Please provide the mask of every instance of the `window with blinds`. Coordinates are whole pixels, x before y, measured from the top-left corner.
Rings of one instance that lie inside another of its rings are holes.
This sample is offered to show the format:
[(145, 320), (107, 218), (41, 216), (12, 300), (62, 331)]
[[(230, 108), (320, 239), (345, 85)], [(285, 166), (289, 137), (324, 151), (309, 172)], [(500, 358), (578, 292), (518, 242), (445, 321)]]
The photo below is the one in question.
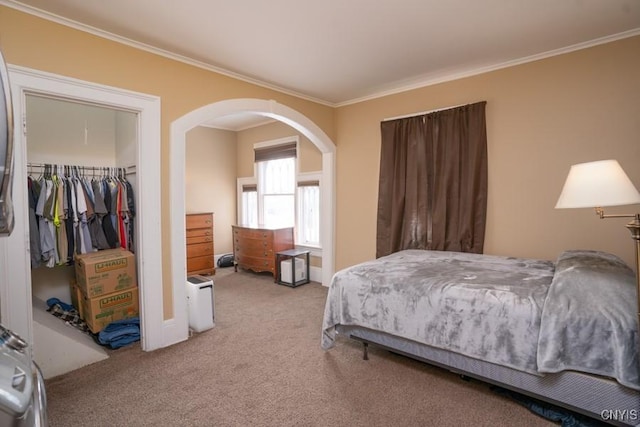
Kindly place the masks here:
[(242, 188), (241, 202), (242, 210), (242, 218), (241, 222), (243, 225), (247, 225), (251, 227), (258, 227), (258, 196), (257, 185), (250, 184), (252, 185), (243, 185)]
[(262, 222), (265, 226), (277, 228), (295, 226), (295, 157), (289, 157), (258, 162), (258, 196), (262, 210)]
[(296, 244), (320, 247), (320, 183), (318, 174), (298, 174), (296, 169), (297, 143), (288, 141), (281, 144), (256, 144), (254, 155), (257, 176), (253, 178), (240, 178), (239, 192), (241, 224), (251, 226), (262, 226), (270, 228), (295, 227)]

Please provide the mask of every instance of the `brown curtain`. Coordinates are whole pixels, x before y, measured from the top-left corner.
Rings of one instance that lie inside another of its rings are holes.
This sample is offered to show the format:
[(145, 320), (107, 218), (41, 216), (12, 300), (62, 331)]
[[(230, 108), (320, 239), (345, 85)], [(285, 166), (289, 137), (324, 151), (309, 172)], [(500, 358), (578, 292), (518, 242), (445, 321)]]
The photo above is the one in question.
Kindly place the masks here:
[(487, 146), (485, 116), (486, 101), (423, 115), (382, 122), (381, 127), (382, 136), (378, 207), (376, 256), (380, 257), (405, 249), (424, 249), (482, 253), (483, 249), (486, 217), (487, 193)]

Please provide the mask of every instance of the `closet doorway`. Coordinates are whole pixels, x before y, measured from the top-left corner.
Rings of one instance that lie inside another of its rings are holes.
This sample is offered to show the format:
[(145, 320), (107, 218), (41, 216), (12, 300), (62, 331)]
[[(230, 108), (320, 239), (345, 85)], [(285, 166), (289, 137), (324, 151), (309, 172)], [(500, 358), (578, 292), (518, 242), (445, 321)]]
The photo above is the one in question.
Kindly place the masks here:
[[(163, 347), (162, 272), (157, 268), (161, 263), (161, 234), (160, 219), (157, 213), (160, 209), (160, 142), (160, 98), (9, 65), (9, 70), (15, 117), (15, 169), (13, 195), (16, 224), (11, 237), (0, 241), (0, 312), (3, 324), (20, 334), (32, 345), (35, 359), (48, 349), (39, 347), (34, 340), (34, 323), (32, 300), (33, 295), (43, 298), (49, 290), (33, 292), (29, 245), (27, 178), (30, 164), (49, 163), (75, 165), (92, 162), (88, 166), (120, 166), (136, 172), (129, 179), (135, 189), (145, 191), (135, 191), (136, 213), (135, 241), (136, 245), (136, 261), (139, 289), (142, 348), (147, 351)], [(72, 109), (88, 107), (91, 111), (105, 113), (124, 126), (110, 132), (121, 132), (122, 141), (127, 140), (118, 148), (108, 148), (113, 154), (108, 161), (116, 165), (105, 165), (98, 161), (98, 157), (107, 157), (103, 152), (89, 150), (97, 128), (89, 125), (90, 120), (80, 123), (79, 144), (88, 150), (75, 160), (61, 150), (59, 159), (51, 152), (45, 154), (35, 142), (35, 152), (28, 145), (27, 124), (31, 119), (29, 114), (50, 102), (57, 103), (63, 102)], [(39, 151), (42, 157), (32, 157)], [(66, 280), (66, 275), (61, 272), (62, 280)]]
[[(108, 353), (85, 332), (86, 325), (72, 321), (68, 323), (76, 327), (69, 328), (59, 317), (68, 319), (70, 315), (64, 304), (72, 303), (79, 309), (77, 294), (71, 291), (70, 284), (75, 282), (76, 267), (73, 262), (73, 254), (91, 252), (96, 246), (102, 249), (122, 247), (136, 254), (136, 241), (133, 237), (137, 220), (134, 202), (129, 209), (128, 200), (135, 201), (137, 128), (137, 113), (28, 93), (25, 98), (25, 124), (30, 212), (31, 279), (35, 358), (45, 377), (49, 378), (106, 358)], [(80, 200), (92, 211), (86, 214), (86, 227), (82, 216), (73, 213)], [(47, 200), (48, 188), (58, 195), (57, 201), (49, 210)], [(56, 299), (60, 301), (54, 316), (46, 310)], [(51, 218), (50, 213), (56, 215), (56, 220), (50, 222), (42, 218)], [(87, 240), (83, 229), (91, 238)]]

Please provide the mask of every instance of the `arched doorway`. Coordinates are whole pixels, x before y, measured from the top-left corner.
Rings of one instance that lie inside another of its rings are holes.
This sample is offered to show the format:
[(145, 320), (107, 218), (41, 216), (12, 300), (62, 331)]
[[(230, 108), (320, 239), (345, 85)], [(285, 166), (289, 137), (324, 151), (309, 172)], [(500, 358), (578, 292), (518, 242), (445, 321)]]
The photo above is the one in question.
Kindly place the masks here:
[(322, 284), (328, 286), (334, 272), (335, 236), (335, 145), (327, 135), (314, 123), (302, 114), (273, 100), (252, 99), (248, 98), (221, 101), (201, 107), (183, 116), (172, 123), (170, 134), (170, 197), (171, 201), (170, 218), (172, 277), (172, 291), (174, 314), (172, 321), (165, 324), (166, 345), (185, 340), (188, 335), (188, 325), (184, 282), (186, 278), (185, 221), (185, 206), (184, 189), (186, 132), (209, 120), (219, 117), (243, 113), (250, 113), (267, 117), (280, 121), (294, 128), (310, 140), (322, 152), (322, 177), (323, 187), (328, 190), (322, 192), (321, 241), (323, 249), (322, 270)]

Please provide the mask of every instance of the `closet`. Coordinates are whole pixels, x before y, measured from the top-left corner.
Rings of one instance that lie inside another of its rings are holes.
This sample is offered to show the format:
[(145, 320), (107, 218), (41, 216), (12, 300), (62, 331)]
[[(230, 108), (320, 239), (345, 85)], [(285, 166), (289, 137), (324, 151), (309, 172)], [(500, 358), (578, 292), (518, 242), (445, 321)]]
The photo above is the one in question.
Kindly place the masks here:
[[(137, 114), (93, 105), (35, 95), (26, 95), (26, 137), (27, 171), (33, 182), (51, 174), (77, 177), (95, 181), (110, 180), (126, 182), (136, 194), (135, 181), (137, 142)], [(89, 335), (83, 333), (46, 311), (48, 298), (55, 298), (71, 304), (70, 282), (75, 278), (74, 266), (61, 261), (46, 263), (32, 263), (31, 275), (32, 282), (35, 359), (42, 369), (45, 377), (51, 377), (108, 357), (103, 348), (97, 345)], [(135, 242), (130, 239), (127, 244), (129, 250), (135, 252)], [(130, 225), (135, 226), (136, 217), (132, 217)], [(35, 238), (30, 231), (30, 239)]]

